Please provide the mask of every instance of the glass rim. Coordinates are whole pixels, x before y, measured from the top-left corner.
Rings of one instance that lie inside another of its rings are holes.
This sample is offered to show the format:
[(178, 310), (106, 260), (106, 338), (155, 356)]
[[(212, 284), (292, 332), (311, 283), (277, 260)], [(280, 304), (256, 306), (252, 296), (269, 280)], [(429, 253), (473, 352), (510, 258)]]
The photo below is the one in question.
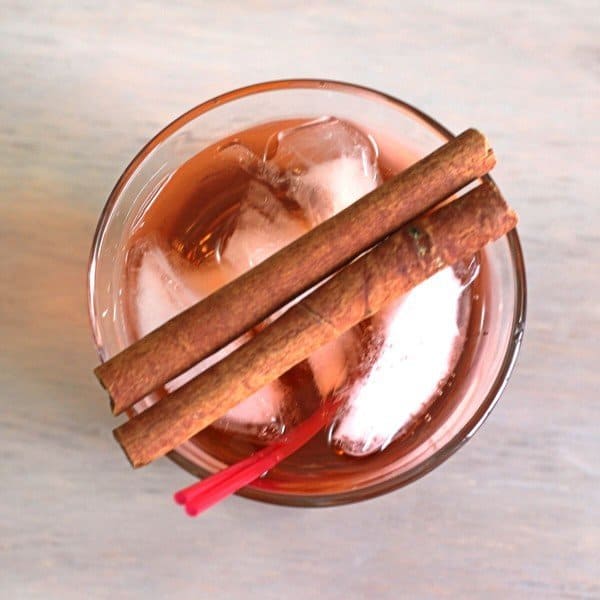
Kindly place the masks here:
[[(510, 253), (515, 287), (514, 307), (510, 341), (495, 379), (488, 393), (466, 424), (447, 442), (424, 461), (406, 471), (387, 480), (358, 489), (326, 494), (298, 494), (268, 491), (250, 485), (238, 491), (237, 495), (250, 499), (272, 504), (302, 507), (320, 507), (347, 504), (369, 499), (398, 489), (422, 477), (446, 461), (476, 433), (497, 404), (513, 372), (523, 338), (527, 305), (527, 287), (523, 253), (516, 227), (506, 235)], [(88, 314), (95, 344), (101, 361), (106, 359), (95, 327), (96, 313), (94, 306), (95, 276), (95, 266), (108, 220), (123, 188), (139, 166), (153, 149), (189, 122), (218, 107), (248, 96), (264, 93), (297, 89), (332, 91), (359, 96), (406, 111), (439, 134), (445, 141), (455, 137), (453, 133), (433, 118), (411, 104), (386, 93), (365, 86), (334, 80), (305, 78), (295, 79), (275, 80), (248, 85), (219, 95), (197, 105), (173, 120), (150, 139), (138, 152), (124, 170), (111, 191), (100, 215), (93, 239), (87, 268)], [(174, 450), (166, 456), (193, 475), (206, 476), (209, 472), (196, 465)], [(493, 180), (487, 174), (483, 179)]]

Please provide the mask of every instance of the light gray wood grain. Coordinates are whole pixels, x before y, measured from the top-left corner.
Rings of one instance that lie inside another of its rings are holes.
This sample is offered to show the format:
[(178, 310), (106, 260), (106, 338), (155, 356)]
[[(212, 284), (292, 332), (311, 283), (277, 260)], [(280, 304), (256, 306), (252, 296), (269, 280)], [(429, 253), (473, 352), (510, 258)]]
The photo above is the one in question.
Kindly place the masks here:
[[(600, 117), (600, 11), (597, 1), (419, 2), (186, 2), (2, 2), (0, 10), (0, 598), (545, 598), (600, 598), (600, 368), (599, 199)], [(524, 346), (517, 370), (498, 408), (476, 438), (442, 468), (403, 491), (359, 505), (323, 510), (292, 510), (232, 498), (196, 522), (185, 519), (168, 494), (189, 481), (188, 476), (166, 460), (133, 474), (109, 435), (114, 422), (91, 372), (96, 360), (87, 324), (85, 286), (87, 256), (97, 217), (116, 178), (140, 146), (174, 116), (217, 93), (254, 81), (293, 76), (315, 76), (349, 80), (379, 88), (415, 104), (457, 131), (474, 124), (489, 134), (500, 161), (494, 177), (521, 216), (521, 232), (528, 267), (530, 310)]]

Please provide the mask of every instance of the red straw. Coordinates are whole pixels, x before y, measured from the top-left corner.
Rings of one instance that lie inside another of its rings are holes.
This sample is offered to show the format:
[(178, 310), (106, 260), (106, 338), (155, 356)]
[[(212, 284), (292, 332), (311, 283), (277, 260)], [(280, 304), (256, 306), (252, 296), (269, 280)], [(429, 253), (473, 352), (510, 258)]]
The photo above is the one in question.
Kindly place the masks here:
[(231, 494), (249, 484), (299, 449), (317, 434), (328, 422), (328, 417), (333, 407), (332, 403), (326, 403), (319, 408), (307, 419), (280, 439), (245, 459), (205, 479), (175, 493), (174, 498), (177, 503), (185, 505), (186, 513), (191, 516), (196, 516)]

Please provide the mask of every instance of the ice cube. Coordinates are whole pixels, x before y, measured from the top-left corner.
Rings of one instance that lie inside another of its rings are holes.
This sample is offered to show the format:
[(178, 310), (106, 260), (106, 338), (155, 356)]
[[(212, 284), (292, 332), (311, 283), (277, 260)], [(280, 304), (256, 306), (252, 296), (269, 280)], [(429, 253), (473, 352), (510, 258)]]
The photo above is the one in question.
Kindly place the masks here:
[(299, 176), (294, 197), (304, 210), (311, 224), (315, 225), (339, 212), (372, 190), (380, 184), (379, 174), (377, 170), (365, 170), (365, 164), (353, 158), (341, 157), (327, 163), (313, 166), (304, 175)]
[(377, 162), (378, 150), (374, 141), (349, 123), (332, 117), (325, 117), (302, 125), (284, 130), (273, 136), (267, 145), (265, 156), (270, 163), (274, 163), (287, 174), (289, 181), (289, 194), (303, 209), (311, 225), (315, 225), (337, 213), (380, 184), (381, 180)]
[(274, 193), (270, 187), (260, 181), (251, 181), (246, 194), (240, 205), (236, 226), (221, 252), (221, 261), (238, 273), (242, 273), (255, 266), (283, 247), (302, 235), (307, 231), (306, 222), (290, 211)]
[(413, 289), (382, 315), (385, 320), (386, 338), (375, 363), (347, 404), (345, 411), (333, 428), (332, 437), (334, 444), (350, 455), (363, 456), (384, 448), (416, 416), (424, 410), (454, 367), (457, 345), (461, 343), (461, 335), (457, 323), (458, 310), (463, 284), (451, 268), (445, 268)]
[(134, 270), (135, 291), (133, 296), (136, 333), (141, 337), (148, 333), (229, 281), (234, 276), (226, 269), (207, 262), (200, 268), (195, 268), (175, 252), (163, 246), (154, 238), (147, 238), (137, 243), (129, 252), (128, 261), (129, 268)]
[(287, 210), (280, 197), (288, 197), (287, 209), (294, 205), (300, 208), (307, 223), (313, 226), (337, 213), (379, 185), (382, 181), (378, 166), (378, 149), (373, 139), (349, 123), (333, 117), (325, 117), (280, 131), (269, 139), (262, 159), (237, 141), (224, 147), (219, 151), (229, 160), (233, 160), (255, 180), (256, 184), (249, 189), (250, 205), (254, 204), (254, 197), (267, 191), (279, 193), (278, 202), (266, 202), (269, 207), (276, 205), (283, 210)]
[[(173, 251), (160, 245), (155, 239), (147, 239), (137, 244), (130, 252), (129, 264), (135, 271), (134, 319), (137, 336), (142, 337), (174, 316), (205, 297), (235, 277), (236, 273), (225, 265), (204, 261), (200, 266), (191, 264)], [(238, 405), (215, 423), (215, 427), (232, 431), (247, 432), (261, 430), (273, 431), (284, 428), (282, 410), (285, 388), (278, 380), (261, 389)], [(251, 338), (250, 334), (245, 334), (165, 385), (166, 392), (172, 392), (229, 354)]]
[(375, 165), (378, 157), (378, 150), (374, 141), (351, 124), (347, 122), (334, 117), (322, 117), (312, 121), (280, 131), (269, 139), (265, 153), (265, 161), (274, 160), (280, 168), (288, 171), (305, 172), (312, 167), (343, 157), (347, 157), (363, 161), (366, 166)]

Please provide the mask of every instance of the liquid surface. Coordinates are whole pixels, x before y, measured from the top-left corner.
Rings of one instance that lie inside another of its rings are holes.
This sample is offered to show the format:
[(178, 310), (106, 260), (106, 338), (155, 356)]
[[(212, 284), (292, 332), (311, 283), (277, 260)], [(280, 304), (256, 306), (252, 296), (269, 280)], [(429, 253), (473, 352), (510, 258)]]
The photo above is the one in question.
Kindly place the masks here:
[[(170, 178), (148, 209), (129, 242), (125, 272), (124, 305), (131, 342), (257, 264), (328, 217), (342, 209), (416, 160), (413, 155), (344, 121), (325, 116), (317, 120), (274, 122), (240, 133), (196, 155)], [(468, 363), (468, 333), (470, 321), (477, 318), (481, 288), (478, 260), (443, 270), (389, 306), (324, 347), (276, 381), (252, 395), (192, 441), (224, 464), (234, 462), (303, 419), (325, 398), (340, 399), (340, 409), (330, 428), (269, 474), (282, 485), (293, 485), (295, 479), (313, 477), (316, 487), (323, 478), (341, 477), (390, 462), (418, 431), (419, 424), (450, 405), (452, 379), (460, 374), (460, 362)], [(168, 384), (164, 393), (172, 391), (249, 339), (256, 332), (250, 332)]]

